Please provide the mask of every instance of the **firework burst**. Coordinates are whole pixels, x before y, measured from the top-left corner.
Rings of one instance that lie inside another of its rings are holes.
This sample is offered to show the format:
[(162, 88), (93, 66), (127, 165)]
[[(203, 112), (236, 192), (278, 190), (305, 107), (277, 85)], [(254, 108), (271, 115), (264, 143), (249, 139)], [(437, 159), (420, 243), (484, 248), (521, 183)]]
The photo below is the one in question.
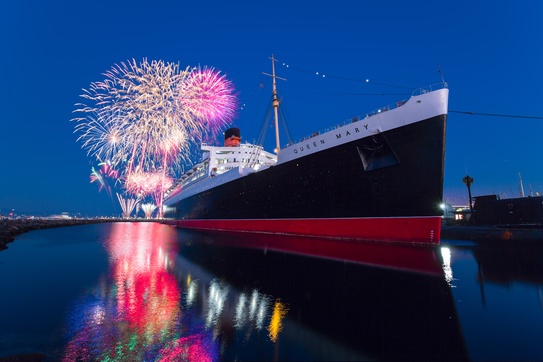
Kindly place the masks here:
[[(162, 205), (164, 191), (170, 188), (173, 184), (173, 179), (162, 172), (148, 172), (138, 171), (130, 174), (126, 177), (125, 186), (127, 193), (137, 197), (138, 199), (142, 199), (147, 196), (149, 196), (154, 200), (156, 205)], [(159, 209), (159, 217), (162, 217), (161, 206)]]
[(237, 99), (232, 82), (227, 79), (225, 75), (221, 75), (220, 71), (217, 71), (213, 68), (203, 67), (196, 67), (189, 74), (185, 82), (180, 83), (179, 100), (183, 107), (193, 114), (199, 119), (207, 123), (210, 131), (215, 132), (232, 120), (235, 115), (235, 111), (237, 107)]
[(87, 118), (77, 118), (73, 120), (84, 122), (78, 122), (75, 128), (75, 132), (80, 134), (77, 140), (82, 142), (82, 148), (87, 150), (87, 155), (92, 156), (99, 160), (112, 160), (116, 163), (121, 161), (124, 156), (124, 146), (122, 137), (124, 133), (119, 122), (114, 122), (115, 118), (105, 114), (101, 111), (101, 115), (91, 111)]
[(157, 208), (157, 206), (151, 203), (148, 203), (141, 205), (141, 209), (142, 209), (144, 213), (146, 218), (149, 219), (151, 218), (153, 213)]
[[(74, 133), (78, 134), (77, 140), (91, 157), (101, 160), (109, 160), (119, 168), (127, 193), (137, 196), (153, 195), (161, 215), (163, 192), (171, 186), (172, 181), (169, 176), (181, 171), (189, 159), (194, 143), (200, 141), (209, 135), (218, 133), (219, 129), (233, 119), (237, 103), (232, 83), (213, 68), (181, 68), (176, 64), (144, 59), (140, 64), (134, 60), (120, 63), (104, 73), (105, 79), (100, 82), (93, 82), (81, 96), (85, 101), (77, 104), (76, 112), (82, 113), (86, 116), (72, 119), (77, 122)], [(93, 170), (91, 177), (102, 184), (104, 176)], [(160, 181), (155, 180), (160, 175)]]
[[(188, 152), (191, 135), (202, 133), (204, 125), (189, 112), (178, 106), (176, 89), (179, 83), (184, 81), (189, 73), (189, 69), (181, 71), (177, 65), (160, 61), (143, 61), (138, 65), (134, 60), (114, 67), (104, 74), (107, 78), (101, 82), (94, 82), (82, 96), (90, 105), (80, 103), (76, 111), (88, 114), (87, 118), (74, 118), (78, 122), (74, 131), (79, 134), (78, 140), (90, 156), (95, 156), (99, 159), (109, 159), (116, 163), (124, 163), (124, 173), (131, 173), (137, 168), (148, 169), (162, 167), (175, 169), (179, 167), (183, 158)], [(162, 157), (165, 149), (170, 150), (166, 158)]]
[(142, 198), (153, 193), (158, 186), (160, 182), (160, 176), (155, 173), (145, 172), (141, 171), (137, 171), (131, 173), (126, 176), (125, 183), (126, 192), (141, 199)]

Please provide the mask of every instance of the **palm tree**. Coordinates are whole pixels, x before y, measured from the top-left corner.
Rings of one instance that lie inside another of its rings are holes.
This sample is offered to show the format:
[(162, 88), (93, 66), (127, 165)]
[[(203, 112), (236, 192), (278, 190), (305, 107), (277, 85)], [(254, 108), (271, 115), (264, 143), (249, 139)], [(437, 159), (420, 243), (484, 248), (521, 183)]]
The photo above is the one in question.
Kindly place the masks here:
[(472, 200), (471, 191), (470, 187), (472, 183), (473, 185), (474, 179), (468, 175), (466, 175), (462, 180), (465, 185), (466, 185), (468, 189), (469, 201), (470, 210), (473, 211)]

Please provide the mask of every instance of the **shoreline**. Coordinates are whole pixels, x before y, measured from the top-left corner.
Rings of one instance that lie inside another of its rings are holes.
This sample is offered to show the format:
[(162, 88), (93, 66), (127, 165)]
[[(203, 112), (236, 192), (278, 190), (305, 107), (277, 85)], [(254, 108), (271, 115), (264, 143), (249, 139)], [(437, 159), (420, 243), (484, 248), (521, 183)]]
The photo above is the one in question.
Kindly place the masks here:
[(29, 231), (50, 228), (73, 226), (89, 224), (120, 222), (141, 222), (139, 221), (149, 222), (160, 221), (156, 219), (133, 219), (111, 218), (98, 218), (94, 219), (8, 219), (0, 220), (0, 252), (8, 248), (8, 244), (14, 241), (16, 237)]
[[(442, 225), (441, 234), (441, 240), (455, 239), (477, 241), (505, 241), (528, 242), (535, 241), (539, 242), (543, 241), (543, 228), (504, 227), (464, 226)], [(0, 252), (8, 248), (8, 244), (14, 241), (16, 237), (29, 231), (50, 228), (73, 226), (89, 224), (121, 222), (155, 222), (164, 223), (164, 219), (139, 219), (133, 218), (129, 219), (117, 218), (73, 219), (55, 219), (37, 218), (35, 219), (0, 219)]]

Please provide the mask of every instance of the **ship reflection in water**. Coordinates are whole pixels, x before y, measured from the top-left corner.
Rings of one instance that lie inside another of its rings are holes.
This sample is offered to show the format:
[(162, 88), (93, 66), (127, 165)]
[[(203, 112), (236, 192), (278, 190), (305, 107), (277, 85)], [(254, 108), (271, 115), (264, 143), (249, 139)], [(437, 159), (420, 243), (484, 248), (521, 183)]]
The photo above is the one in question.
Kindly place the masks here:
[[(264, 235), (187, 232), (157, 224), (118, 223), (113, 225), (105, 246), (109, 256), (111, 277), (101, 279), (95, 290), (87, 294), (73, 307), (69, 320), (69, 341), (63, 353), (64, 360), (179, 360), (202, 361), (235, 360), (332, 360), (363, 360), (380, 358), (449, 357), (454, 360), (466, 356), (458, 331), (452, 298), (443, 277), (442, 264), (433, 248), (349, 242), (323, 239)], [(418, 325), (424, 325), (424, 331), (411, 332)], [(362, 267), (365, 264), (384, 268), (380, 270)], [(392, 299), (388, 290), (395, 283)]]
[[(196, 232), (183, 230), (178, 232), (183, 244), (180, 251), (180, 257), (185, 265), (193, 262), (208, 272), (235, 283), (237, 289), (232, 289), (232, 311), (226, 315), (233, 316), (234, 324), (223, 330), (231, 332), (222, 358), (229, 360), (395, 360), (468, 360), (460, 331), (452, 297), (443, 269), (443, 262), (438, 248), (425, 246), (414, 247), (402, 244), (356, 243), (339, 240), (257, 234)], [(269, 340), (276, 344), (268, 346), (247, 330), (239, 327), (237, 312), (251, 306), (255, 310), (254, 296), (257, 291), (266, 293), (265, 305), (271, 305), (270, 297), (283, 302), (282, 311), (273, 310), (268, 329), (269, 333), (276, 315), (283, 325), (276, 336), (268, 333)], [(255, 344), (260, 348), (255, 355)]]
[[(351, 243), (338, 240), (262, 235), (189, 232), (156, 223), (130, 223), (126, 222), (43, 230), (24, 234), (0, 255), (0, 273), (20, 277), (0, 279), (1, 295), (0, 308), (10, 313), (0, 313), (0, 358), (20, 354), (41, 353), (49, 361), (117, 361), (326, 360), (543, 360), (543, 348), (539, 340), (543, 334), (542, 247), (529, 244), (514, 247), (445, 240), (441, 246), (409, 246), (398, 244)], [(52, 282), (65, 274), (63, 284)], [(20, 266), (26, 264), (28, 269), (23, 273)]]

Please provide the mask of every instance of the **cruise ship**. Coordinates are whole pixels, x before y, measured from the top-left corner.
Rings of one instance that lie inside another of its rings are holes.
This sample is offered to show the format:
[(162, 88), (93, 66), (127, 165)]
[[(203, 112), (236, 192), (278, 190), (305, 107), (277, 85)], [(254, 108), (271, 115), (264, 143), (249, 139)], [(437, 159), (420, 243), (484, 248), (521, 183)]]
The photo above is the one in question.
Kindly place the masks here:
[(448, 89), (445, 82), (415, 90), (409, 98), (375, 110), (324, 133), (316, 132), (302, 141), (280, 148), (278, 128), (278, 108), (280, 104), (277, 91), (274, 61), (272, 57), (273, 106), (275, 115), (276, 147), (273, 153), (264, 150), (262, 146), (243, 142), (241, 131), (235, 127), (225, 130), (223, 146), (201, 145), (202, 160), (185, 173), (165, 195), (165, 222), (182, 228), (239, 232), (281, 234), (323, 238), (426, 244), (439, 244), (441, 229), (441, 204), (443, 192), (446, 122), (448, 109)]

